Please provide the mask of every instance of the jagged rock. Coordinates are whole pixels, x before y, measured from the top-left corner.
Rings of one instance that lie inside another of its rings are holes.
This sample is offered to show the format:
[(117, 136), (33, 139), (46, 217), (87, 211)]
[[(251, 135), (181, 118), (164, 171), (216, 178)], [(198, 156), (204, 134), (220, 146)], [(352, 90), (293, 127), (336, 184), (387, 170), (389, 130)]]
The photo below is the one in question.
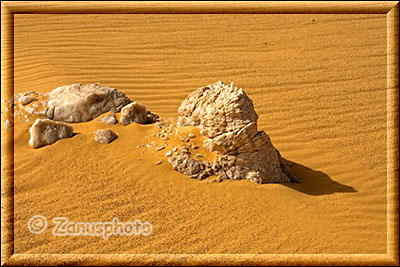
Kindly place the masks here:
[(73, 85), (62, 86), (55, 89), (48, 94), (46, 117), (54, 120), (68, 122), (82, 122), (89, 121), (108, 111), (118, 112), (131, 101), (125, 94), (114, 88), (107, 87), (96, 84), (89, 84), (85, 85), (79, 84), (71, 84)]
[(68, 138), (73, 136), (73, 127), (61, 122), (58, 122), (47, 119), (36, 119), (29, 131), (30, 133), (30, 138), (29, 143), (33, 148), (37, 148), (48, 145), (52, 144), (61, 139)]
[(114, 125), (112, 124), (117, 124), (117, 120), (115, 115), (114, 113), (99, 119), (98, 121), (103, 123), (105, 124)]
[(159, 121), (159, 119), (158, 115), (154, 114), (147, 110), (145, 106), (144, 105), (137, 102), (133, 102), (129, 104), (122, 108), (121, 112), (121, 116), (120, 120), (122, 124), (127, 125), (128, 125), (133, 122), (139, 123), (142, 124), (152, 123), (158, 121)]
[(174, 170), (175, 170), (196, 179), (202, 180), (208, 177), (213, 174), (213, 171), (210, 163), (206, 163), (198, 159), (191, 158), (189, 154), (180, 154), (175, 156), (174, 156), (168, 160)]
[(258, 116), (254, 108), (252, 101), (242, 89), (234, 86), (233, 83), (229, 86), (219, 81), (219, 82), (198, 89), (189, 95), (181, 104), (178, 111), (178, 125), (183, 126), (199, 126), (201, 134), (205, 137), (204, 146), (207, 150), (217, 152), (219, 155), (213, 164), (212, 169), (214, 173), (219, 175), (221, 179), (231, 179), (235, 180), (248, 179), (256, 183), (288, 182), (292, 182), (296, 181), (296, 177), (291, 174), (279, 153), (274, 147), (266, 133), (257, 129), (257, 122)]
[(112, 130), (106, 129), (102, 129), (94, 131), (94, 140), (102, 144), (107, 144), (113, 141), (118, 137)]
[(229, 87), (221, 82), (197, 89), (186, 98), (181, 104), (178, 110), (178, 125), (183, 126), (198, 126), (202, 135), (208, 138), (205, 143), (205, 147), (211, 151), (216, 151), (223, 154), (239, 147), (250, 138), (257, 133), (257, 122), (258, 116), (255, 111), (251, 100), (243, 90), (233, 86), (233, 82)]

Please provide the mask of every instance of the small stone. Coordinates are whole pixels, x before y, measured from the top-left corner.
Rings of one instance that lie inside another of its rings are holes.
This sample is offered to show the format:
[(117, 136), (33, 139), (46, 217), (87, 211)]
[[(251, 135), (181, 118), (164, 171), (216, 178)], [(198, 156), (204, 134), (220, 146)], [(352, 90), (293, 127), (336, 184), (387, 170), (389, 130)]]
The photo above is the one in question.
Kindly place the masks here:
[(198, 148), (200, 147), (195, 144), (193, 144), (192, 147), (192, 149), (200, 149)]
[(196, 154), (196, 157), (205, 157), (201, 154)]
[(185, 154), (189, 154), (190, 152), (188, 148), (186, 147), (182, 147), (181, 150), (182, 153)]
[(188, 138), (186, 138), (182, 141), (186, 142), (190, 142), (190, 139)]
[(162, 164), (163, 160), (160, 160), (155, 163), (157, 165), (158, 165)]
[(160, 151), (166, 148), (163, 146), (160, 147), (159, 146), (156, 150), (156, 151)]
[(176, 152), (178, 149), (179, 148), (175, 147), (172, 149), (172, 152)]
[(117, 120), (115, 114), (110, 114), (112, 115), (109, 115), (99, 119), (98, 121), (103, 123), (105, 124), (114, 125), (112, 124), (117, 124)]
[(133, 102), (121, 108), (121, 123), (124, 125), (128, 125), (132, 123), (133, 122), (144, 124), (148, 123), (147, 112), (146, 107), (143, 105), (137, 102)]
[(188, 134), (188, 137), (191, 138), (195, 138), (197, 136), (194, 134)]
[(98, 130), (94, 131), (94, 140), (102, 144), (107, 144), (113, 141), (118, 137), (112, 130), (106, 129), (100, 129), (102, 130)]
[(26, 105), (34, 101), (38, 100), (38, 99), (33, 97), (27, 96), (23, 96), (19, 98), (18, 102), (23, 105)]
[(165, 156), (168, 157), (170, 157), (172, 155), (172, 151), (167, 151), (169, 152), (166, 152)]
[(170, 139), (166, 136), (162, 138), (164, 139), (162, 140), (168, 141)]

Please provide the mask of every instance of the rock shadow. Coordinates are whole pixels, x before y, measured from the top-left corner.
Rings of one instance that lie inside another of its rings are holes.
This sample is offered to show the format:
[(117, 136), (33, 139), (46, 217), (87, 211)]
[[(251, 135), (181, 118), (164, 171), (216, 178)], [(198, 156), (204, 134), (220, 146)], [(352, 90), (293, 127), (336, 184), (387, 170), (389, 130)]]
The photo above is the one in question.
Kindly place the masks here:
[(353, 193), (358, 192), (353, 187), (346, 185), (340, 183), (333, 180), (325, 173), (320, 171), (316, 171), (303, 165), (293, 162), (286, 160), (289, 164), (289, 168), (292, 173), (298, 178), (299, 182), (297, 183), (287, 183), (281, 184), (292, 189), (305, 194), (314, 196), (318, 196), (336, 193)]

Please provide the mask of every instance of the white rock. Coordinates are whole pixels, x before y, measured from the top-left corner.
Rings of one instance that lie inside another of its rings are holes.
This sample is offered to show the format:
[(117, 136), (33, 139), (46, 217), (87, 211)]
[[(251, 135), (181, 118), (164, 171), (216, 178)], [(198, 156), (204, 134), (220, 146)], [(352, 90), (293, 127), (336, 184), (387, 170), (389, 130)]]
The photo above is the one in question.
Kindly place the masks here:
[(112, 130), (106, 129), (102, 129), (94, 131), (94, 140), (102, 144), (107, 144), (113, 141), (118, 137)]
[(33, 148), (37, 148), (48, 145), (52, 144), (61, 139), (68, 138), (73, 136), (73, 127), (61, 122), (57, 122), (47, 119), (36, 119), (29, 131), (30, 133), (30, 138), (29, 143)]
[(112, 115), (109, 115), (99, 119), (98, 121), (103, 123), (106, 124), (112, 125), (117, 123), (117, 120), (115, 114), (110, 114)]
[(77, 84), (71, 84), (73, 85), (62, 86), (55, 89), (48, 94), (46, 117), (55, 120), (69, 122), (82, 122), (89, 121), (108, 111), (118, 112), (126, 105), (131, 102), (125, 94), (114, 88), (100, 86), (99, 84), (89, 84), (85, 85)]
[(121, 112), (121, 116), (120, 120), (123, 125), (128, 125), (134, 122), (142, 124), (152, 123), (158, 121), (159, 117), (156, 115), (147, 110), (145, 106), (144, 105), (137, 102), (133, 102), (129, 104), (122, 108)]

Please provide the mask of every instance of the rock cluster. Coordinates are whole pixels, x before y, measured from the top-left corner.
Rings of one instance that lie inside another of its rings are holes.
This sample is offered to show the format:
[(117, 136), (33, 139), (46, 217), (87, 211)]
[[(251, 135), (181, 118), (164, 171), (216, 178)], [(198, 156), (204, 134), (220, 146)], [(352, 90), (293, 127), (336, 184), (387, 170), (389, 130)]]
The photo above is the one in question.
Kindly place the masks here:
[[(221, 82), (216, 83), (200, 88), (191, 93), (181, 104), (178, 111), (179, 118), (178, 125), (183, 126), (196, 126), (200, 128), (201, 134), (205, 137), (204, 146), (207, 150), (217, 152), (219, 155), (213, 164), (212, 168), (213, 172), (223, 179), (231, 179), (235, 180), (248, 179), (256, 183), (270, 183), (293, 182), (297, 180), (290, 172), (281, 157), (278, 151), (274, 148), (268, 135), (263, 131), (258, 131), (257, 126), (258, 115), (255, 111), (252, 101), (242, 89), (234, 86), (233, 84), (227, 85)], [(180, 171), (183, 168), (175, 168), (180, 172), (184, 173), (189, 171)], [(185, 158), (186, 162), (190, 161)]]
[(45, 113), (46, 117), (53, 120), (68, 122), (82, 122), (89, 121), (108, 111), (116, 112), (120, 112), (123, 107), (131, 102), (131, 101), (125, 94), (114, 88), (92, 84), (83, 85), (79, 83), (60, 87), (55, 89), (48, 94), (47, 109)]
[[(24, 93), (15, 94), (10, 101), (10, 108), (17, 107), (13, 115), (17, 116), (24, 115), (25, 122), (29, 122), (29, 113), (47, 118), (43, 120), (37, 120), (32, 126), (30, 130), (31, 136), (29, 143), (35, 148), (51, 144), (60, 139), (72, 136), (72, 127), (60, 122), (67, 122), (76, 123), (89, 121), (107, 112), (112, 113), (98, 120), (101, 122), (109, 125), (118, 123), (115, 113), (121, 112), (121, 123), (125, 125), (135, 122), (144, 124), (162, 121), (160, 117), (146, 109), (144, 105), (130, 100), (126, 95), (117, 89), (101, 85), (97, 83), (84, 85), (79, 83), (75, 84), (57, 87), (49, 93), (42, 94), (33, 91)], [(100, 130), (95, 132), (95, 140), (101, 143), (106, 144), (111, 142), (117, 138), (116, 134), (110, 130)], [(9, 121), (4, 124), (5, 130), (13, 126)]]
[(52, 144), (61, 139), (68, 138), (73, 136), (73, 128), (65, 123), (53, 121), (48, 119), (36, 119), (29, 131), (30, 133), (30, 137), (29, 144), (34, 148), (40, 148), (40, 147)]

